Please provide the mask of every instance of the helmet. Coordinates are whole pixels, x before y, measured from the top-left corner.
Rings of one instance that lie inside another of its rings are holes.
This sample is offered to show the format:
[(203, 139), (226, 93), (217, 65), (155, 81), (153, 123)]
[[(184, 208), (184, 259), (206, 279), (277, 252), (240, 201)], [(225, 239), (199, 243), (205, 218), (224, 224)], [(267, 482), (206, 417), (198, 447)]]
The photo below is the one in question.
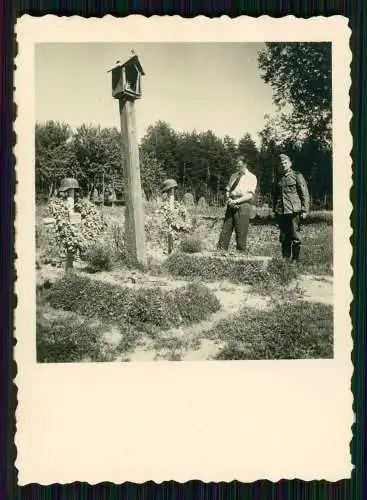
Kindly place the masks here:
[(61, 180), (60, 184), (59, 191), (65, 191), (69, 189), (79, 189), (79, 185), (77, 180), (74, 178), (65, 178)]
[(165, 192), (170, 189), (172, 188), (176, 188), (178, 186), (177, 182), (173, 179), (167, 179), (169, 180), (165, 180), (163, 183), (162, 191)]

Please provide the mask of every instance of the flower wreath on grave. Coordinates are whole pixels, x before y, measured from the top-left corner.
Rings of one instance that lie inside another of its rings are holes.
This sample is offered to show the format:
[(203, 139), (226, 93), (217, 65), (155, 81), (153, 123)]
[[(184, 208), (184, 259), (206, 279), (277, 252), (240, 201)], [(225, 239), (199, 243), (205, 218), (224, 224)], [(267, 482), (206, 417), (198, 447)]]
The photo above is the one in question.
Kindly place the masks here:
[(74, 204), (74, 208), (75, 212), (80, 213), (81, 219), (81, 224), (72, 224), (70, 220), (69, 212), (68, 208), (63, 200), (52, 199), (49, 204), (49, 210), (55, 222), (55, 235), (57, 240), (64, 252), (68, 252), (72, 254), (81, 256), (88, 248), (94, 244), (105, 228), (106, 224), (103, 220), (102, 216), (94, 204), (87, 200), (81, 200)]
[(169, 201), (163, 203), (160, 211), (163, 216), (164, 221), (165, 225), (165, 230), (173, 235), (178, 233), (189, 232), (192, 228), (192, 221), (190, 217), (188, 212), (183, 204), (175, 200), (172, 207)]

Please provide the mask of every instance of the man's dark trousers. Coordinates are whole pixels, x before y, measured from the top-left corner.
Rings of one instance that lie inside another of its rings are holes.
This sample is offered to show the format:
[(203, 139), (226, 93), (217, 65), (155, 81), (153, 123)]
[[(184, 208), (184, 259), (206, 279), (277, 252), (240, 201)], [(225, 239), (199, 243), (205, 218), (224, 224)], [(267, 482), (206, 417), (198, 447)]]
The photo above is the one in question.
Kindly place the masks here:
[(294, 260), (298, 260), (300, 251), (301, 244), (301, 240), (299, 232), (300, 222), (300, 218), (298, 212), (293, 214), (278, 215), (278, 223), (280, 231), (280, 240), (282, 248), (282, 256), (285, 258), (291, 258)]
[(237, 250), (242, 251), (246, 250), (247, 237), (250, 217), (251, 205), (250, 203), (245, 202), (236, 207), (227, 206), (223, 225), (218, 244), (218, 249), (223, 250), (228, 250), (233, 230), (235, 230)]

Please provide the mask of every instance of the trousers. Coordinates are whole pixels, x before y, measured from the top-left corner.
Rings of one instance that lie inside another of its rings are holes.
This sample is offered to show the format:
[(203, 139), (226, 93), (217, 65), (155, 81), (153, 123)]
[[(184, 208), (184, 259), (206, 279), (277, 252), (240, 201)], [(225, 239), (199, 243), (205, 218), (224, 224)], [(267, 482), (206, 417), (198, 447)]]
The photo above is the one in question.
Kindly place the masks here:
[(294, 260), (298, 260), (300, 251), (301, 244), (300, 229), (300, 220), (299, 213), (279, 215), (278, 216), (277, 220), (280, 232), (280, 241), (282, 249), (282, 256), (285, 258), (291, 258)]
[(223, 224), (217, 247), (220, 250), (228, 250), (233, 230), (235, 230), (236, 242), (237, 251), (246, 251), (247, 238), (250, 216), (251, 204), (245, 202), (235, 208), (228, 206), (226, 210)]

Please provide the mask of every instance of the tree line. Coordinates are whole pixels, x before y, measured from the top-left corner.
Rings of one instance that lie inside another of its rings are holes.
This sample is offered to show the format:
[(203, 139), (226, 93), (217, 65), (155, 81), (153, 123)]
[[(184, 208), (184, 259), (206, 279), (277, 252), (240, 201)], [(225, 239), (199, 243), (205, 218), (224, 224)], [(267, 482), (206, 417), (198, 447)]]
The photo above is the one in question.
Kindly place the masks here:
[[(260, 144), (258, 148), (252, 136), (244, 131), (243, 137), (237, 142), (229, 136), (220, 139), (212, 130), (181, 132), (175, 131), (166, 121), (159, 121), (149, 127), (139, 146), (142, 187), (147, 198), (155, 197), (159, 193), (163, 179), (172, 176), (179, 183), (179, 194), (190, 191), (196, 199), (204, 195), (209, 202), (220, 203), (222, 199), (223, 189), (235, 167), (238, 155), (244, 156), (250, 169), (259, 179), (259, 195), (265, 198), (270, 197), (280, 152), (289, 153), (296, 169), (302, 172), (308, 182), (313, 203), (330, 208), (332, 199), (331, 82), (331, 48), (329, 43), (298, 43), (267, 43), (265, 49), (259, 53), (258, 62), (261, 78), (272, 87), (277, 112), (271, 116), (267, 116), (265, 126), (259, 134)], [(120, 134), (116, 128), (106, 128), (85, 124), (73, 132), (68, 124), (50, 121), (42, 124), (36, 123), (36, 191), (38, 195), (50, 196), (57, 187), (61, 178), (68, 176), (76, 177), (85, 195), (97, 189), (100, 193), (114, 191), (119, 196), (123, 196)]]

